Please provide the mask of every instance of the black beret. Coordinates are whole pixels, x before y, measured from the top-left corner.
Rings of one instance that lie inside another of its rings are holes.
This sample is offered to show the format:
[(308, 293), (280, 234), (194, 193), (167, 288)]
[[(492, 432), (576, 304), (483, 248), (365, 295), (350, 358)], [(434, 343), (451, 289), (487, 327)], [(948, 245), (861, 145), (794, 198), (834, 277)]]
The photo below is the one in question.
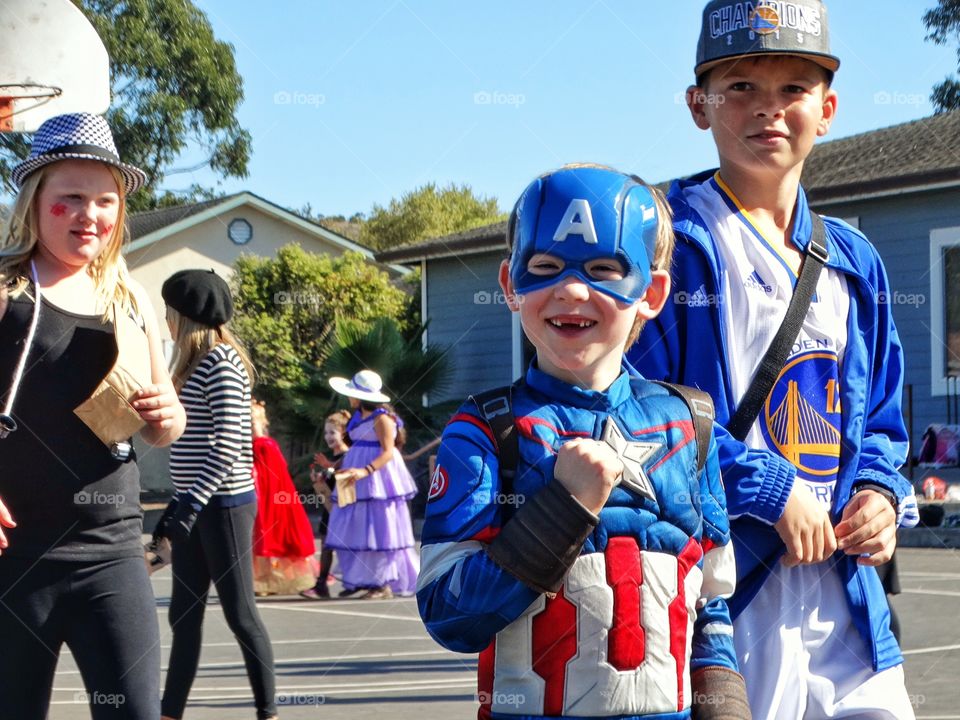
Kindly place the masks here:
[(176, 272), (163, 283), (161, 294), (165, 303), (187, 318), (210, 327), (217, 327), (229, 321), (233, 314), (233, 305), (229, 287), (225, 281), (212, 270), (189, 269)]

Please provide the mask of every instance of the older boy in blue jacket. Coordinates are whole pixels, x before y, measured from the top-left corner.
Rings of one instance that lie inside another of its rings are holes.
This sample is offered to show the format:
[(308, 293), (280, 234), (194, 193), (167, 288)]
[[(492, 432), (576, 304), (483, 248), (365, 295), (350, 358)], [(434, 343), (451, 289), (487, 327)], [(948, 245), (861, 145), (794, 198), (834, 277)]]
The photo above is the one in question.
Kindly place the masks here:
[[(754, 718), (801, 719), (852, 717), (900, 720), (914, 716), (904, 685), (900, 651), (889, 627), (889, 609), (874, 567), (890, 558), (895, 545), (897, 512), (912, 490), (897, 470), (906, 457), (907, 439), (901, 414), (902, 352), (888, 303), (888, 281), (878, 254), (861, 233), (841, 221), (824, 218), (828, 259), (796, 343), (744, 444), (721, 430), (717, 438), (738, 569), (737, 590), (731, 601), (737, 651)], [(697, 85), (688, 90), (688, 104), (697, 127), (711, 130), (720, 156), (720, 170), (675, 183), (669, 193), (678, 243), (673, 270), (673, 297), (660, 316), (648, 324), (629, 356), (645, 375), (699, 387), (713, 396), (720, 425), (729, 422), (786, 312), (813, 226), (799, 176), (816, 138), (826, 135), (837, 108), (837, 93), (829, 87), (840, 61), (829, 52), (826, 9), (820, 0), (748, 3), (716, 0), (705, 6), (696, 69)]]

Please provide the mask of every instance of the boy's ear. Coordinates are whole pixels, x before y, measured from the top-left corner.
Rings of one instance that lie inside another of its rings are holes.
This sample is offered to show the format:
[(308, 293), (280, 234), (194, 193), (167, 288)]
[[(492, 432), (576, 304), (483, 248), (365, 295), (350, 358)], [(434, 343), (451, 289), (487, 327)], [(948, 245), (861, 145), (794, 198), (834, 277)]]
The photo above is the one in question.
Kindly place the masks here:
[(513, 287), (510, 277), (509, 264), (509, 260), (503, 260), (500, 266), (498, 280), (505, 297), (507, 305), (512, 312), (517, 312), (519, 309), (519, 301)]
[(835, 90), (829, 88), (825, 90), (822, 112), (822, 118), (818, 126), (817, 135), (820, 137), (826, 136), (837, 113), (838, 101), (838, 96)]
[(654, 319), (661, 312), (669, 297), (671, 286), (671, 280), (669, 272), (664, 270), (652, 270), (651, 275), (651, 281), (638, 304), (638, 315), (646, 320)]
[(706, 90), (696, 85), (690, 85), (686, 91), (686, 102), (692, 116), (693, 120), (697, 127), (703, 130), (707, 130), (711, 127), (705, 111), (707, 98)]

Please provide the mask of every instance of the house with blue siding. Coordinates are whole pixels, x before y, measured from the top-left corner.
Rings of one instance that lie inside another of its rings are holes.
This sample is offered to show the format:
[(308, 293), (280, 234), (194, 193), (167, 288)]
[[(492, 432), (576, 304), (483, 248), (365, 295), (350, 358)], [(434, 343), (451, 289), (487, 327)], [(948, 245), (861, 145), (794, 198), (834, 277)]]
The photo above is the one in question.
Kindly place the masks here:
[[(948, 391), (956, 392), (956, 381), (947, 377), (960, 375), (960, 110), (817, 145), (804, 168), (803, 183), (812, 207), (821, 214), (842, 218), (864, 232), (881, 253), (889, 275), (894, 316), (905, 351), (908, 394), (903, 406), (911, 424), (914, 452), (927, 425), (948, 421)], [(446, 395), (430, 398), (431, 404), (461, 398), (480, 389), (506, 384), (519, 377), (529, 357), (517, 319), (509, 312), (496, 281), (499, 262), (506, 256), (505, 221), (472, 230), (378, 253), (379, 262), (420, 266), (422, 275), (422, 317), (429, 320), (428, 341), (450, 347), (456, 374)]]
[(859, 228), (879, 250), (889, 276), (894, 319), (904, 348), (906, 367), (904, 409), (911, 427), (913, 453), (918, 451), (923, 432), (930, 423), (958, 422), (952, 406), (960, 370), (960, 110), (817, 145), (807, 163), (802, 180), (813, 208), (822, 214), (842, 218)]

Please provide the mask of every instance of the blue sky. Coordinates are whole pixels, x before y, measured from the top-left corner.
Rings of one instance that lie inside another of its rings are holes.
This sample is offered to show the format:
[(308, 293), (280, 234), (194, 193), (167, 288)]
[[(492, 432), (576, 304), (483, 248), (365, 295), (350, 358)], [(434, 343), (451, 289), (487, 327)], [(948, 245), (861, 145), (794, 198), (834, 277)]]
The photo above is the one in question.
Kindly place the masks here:
[[(571, 161), (603, 162), (657, 182), (716, 165), (716, 155), (708, 134), (695, 129), (681, 98), (690, 81), (703, 3), (699, 0), (577, 0), (466, 3), (436, 0), (365, 0), (358, 2), (291, 0), (269, 4), (216, 0), (194, 0), (207, 15), (218, 38), (234, 45), (246, 97), (238, 118), (254, 137), (249, 177), (222, 183), (224, 193), (247, 189), (281, 205), (297, 209), (308, 203), (323, 215), (365, 212), (427, 182), (470, 184), (478, 194), (496, 197), (502, 209), (508, 209), (524, 186), (538, 173)], [(829, 138), (838, 138), (931, 115), (930, 89), (956, 67), (955, 49), (926, 43), (922, 14), (935, 0), (834, 0), (829, 4), (833, 50), (843, 61), (835, 83), (840, 99), (840, 111)], [(185, 188), (193, 182), (214, 184), (214, 176), (204, 171), (168, 176), (166, 188)]]

